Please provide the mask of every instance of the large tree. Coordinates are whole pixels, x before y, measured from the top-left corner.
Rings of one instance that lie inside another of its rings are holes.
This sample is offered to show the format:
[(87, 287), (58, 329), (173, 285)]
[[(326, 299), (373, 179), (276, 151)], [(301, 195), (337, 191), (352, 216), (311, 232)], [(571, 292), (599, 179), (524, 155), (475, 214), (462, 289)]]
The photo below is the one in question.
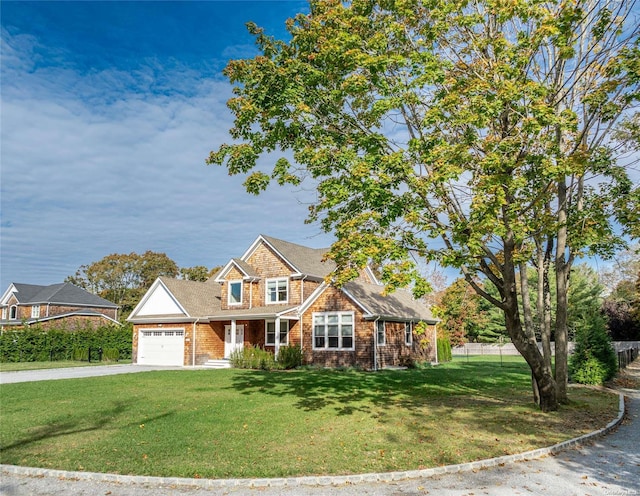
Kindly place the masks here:
[[(318, 192), (309, 217), (337, 236), (330, 255), (337, 263), (336, 284), (349, 280), (369, 260), (380, 265), (388, 289), (411, 285), (418, 296), (430, 288), (416, 268), (415, 259), (438, 260), (442, 265), (458, 267), (478, 294), (503, 311), (509, 337), (530, 365), (544, 411), (554, 410), (566, 394), (566, 319), (568, 280), (573, 259), (588, 250), (608, 254), (638, 222), (638, 191), (617, 159), (617, 139), (636, 140), (635, 116), (640, 75), (638, 27), (627, 19), (634, 2), (592, 1), (484, 0), (470, 1), (432, 0), (319, 0), (311, 2), (310, 11), (287, 21), (290, 40), (275, 40), (254, 24), (248, 24), (261, 52), (256, 58), (230, 61), (224, 72), (236, 86), (229, 106), (235, 116), (231, 142), (210, 153), (208, 163), (225, 165), (231, 174), (247, 174), (246, 189), (259, 194), (271, 182), (298, 184), (306, 177), (314, 179)], [(543, 244), (551, 245), (557, 279), (556, 377), (538, 349), (532, 326), (522, 318), (518, 295), (529, 287), (518, 283), (517, 273)], [(291, 151), (293, 160), (284, 152), (268, 170), (259, 165), (262, 154)], [(481, 275), (499, 290), (496, 298), (477, 283)], [(617, 123), (627, 124), (622, 132), (612, 133)], [(620, 223), (621, 231), (612, 228), (612, 217)]]
[(158, 276), (176, 277), (178, 273), (178, 267), (174, 261), (165, 254), (151, 251), (147, 251), (143, 254), (132, 253), (126, 254), (110, 254), (97, 261), (80, 267), (74, 276), (68, 276), (66, 280), (122, 306), (122, 316), (126, 317)]

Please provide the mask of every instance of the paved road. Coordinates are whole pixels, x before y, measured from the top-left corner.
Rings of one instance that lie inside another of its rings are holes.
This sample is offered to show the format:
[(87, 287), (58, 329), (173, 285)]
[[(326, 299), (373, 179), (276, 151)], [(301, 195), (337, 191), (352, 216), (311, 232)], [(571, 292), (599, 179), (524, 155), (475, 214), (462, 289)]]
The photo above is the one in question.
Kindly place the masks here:
[[(417, 496), (426, 495), (449, 496), (477, 496), (481, 495), (500, 496), (529, 495), (566, 496), (640, 496), (640, 389), (622, 389), (628, 398), (626, 419), (614, 432), (583, 447), (545, 458), (477, 471), (386, 483), (365, 483), (354, 485), (279, 487), (229, 487), (212, 489), (174, 485), (111, 483), (80, 480), (62, 480), (57, 477), (44, 476), (34, 477), (1, 473), (0, 494), (4, 496), (190, 496), (216, 495), (305, 496), (334, 495), (347, 496)], [(629, 372), (640, 379), (640, 360), (630, 366)]]

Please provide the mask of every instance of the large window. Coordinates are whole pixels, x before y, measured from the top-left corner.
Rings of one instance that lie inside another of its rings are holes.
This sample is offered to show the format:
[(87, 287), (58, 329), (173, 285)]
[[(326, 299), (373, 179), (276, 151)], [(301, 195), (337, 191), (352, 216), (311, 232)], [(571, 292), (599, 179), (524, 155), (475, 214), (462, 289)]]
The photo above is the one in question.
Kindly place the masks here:
[[(265, 344), (271, 346), (275, 346), (276, 340), (276, 329), (274, 321), (266, 321), (266, 329)], [(289, 325), (289, 320), (280, 320), (280, 336), (279, 345), (288, 345)]]
[(35, 305), (31, 307), (31, 317), (34, 318), (39, 318), (40, 316), (40, 305)]
[(378, 346), (384, 346), (386, 343), (385, 322), (383, 321), (378, 320), (376, 322), (377, 342)]
[(338, 312), (336, 313), (314, 313), (313, 318), (314, 327), (313, 334), (313, 349), (321, 349), (354, 350), (354, 315), (350, 312)]
[(408, 322), (409, 323), (405, 323), (405, 345), (410, 346), (412, 345), (412, 324)]
[(230, 281), (228, 287), (229, 287), (228, 294), (228, 303), (231, 305), (238, 304), (242, 304), (242, 281)]
[(267, 304), (280, 303), (286, 303), (288, 300), (288, 279), (284, 278), (282, 279), (267, 279), (266, 284), (266, 300)]

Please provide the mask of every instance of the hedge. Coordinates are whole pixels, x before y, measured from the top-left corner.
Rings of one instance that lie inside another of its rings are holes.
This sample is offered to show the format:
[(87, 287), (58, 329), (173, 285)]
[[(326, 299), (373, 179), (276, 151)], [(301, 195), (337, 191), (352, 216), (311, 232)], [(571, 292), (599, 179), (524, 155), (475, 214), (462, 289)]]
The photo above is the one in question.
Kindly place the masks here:
[(89, 359), (89, 350), (91, 350), (91, 360), (111, 360), (130, 359), (132, 350), (132, 325), (119, 326), (115, 325), (69, 331), (55, 328), (45, 330), (38, 326), (26, 326), (0, 331), (0, 362), (21, 362), (75, 360), (81, 360), (85, 361)]

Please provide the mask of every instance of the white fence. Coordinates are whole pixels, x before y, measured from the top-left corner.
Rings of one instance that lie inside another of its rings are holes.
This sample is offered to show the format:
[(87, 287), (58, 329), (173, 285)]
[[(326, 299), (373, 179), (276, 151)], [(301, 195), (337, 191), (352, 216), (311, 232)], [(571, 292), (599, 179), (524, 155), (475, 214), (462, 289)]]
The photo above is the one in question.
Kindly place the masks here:
[[(467, 343), (463, 346), (455, 347), (452, 348), (452, 355), (520, 355), (512, 343), (499, 344), (493, 343)], [(640, 341), (628, 341), (624, 342), (613, 342), (616, 352), (619, 352), (631, 349), (640, 350)], [(568, 345), (569, 353), (572, 353), (575, 347), (575, 343), (571, 342)], [(551, 342), (552, 353), (554, 353), (555, 347), (555, 343)], [(541, 348), (541, 343), (537, 343), (540, 350)]]

